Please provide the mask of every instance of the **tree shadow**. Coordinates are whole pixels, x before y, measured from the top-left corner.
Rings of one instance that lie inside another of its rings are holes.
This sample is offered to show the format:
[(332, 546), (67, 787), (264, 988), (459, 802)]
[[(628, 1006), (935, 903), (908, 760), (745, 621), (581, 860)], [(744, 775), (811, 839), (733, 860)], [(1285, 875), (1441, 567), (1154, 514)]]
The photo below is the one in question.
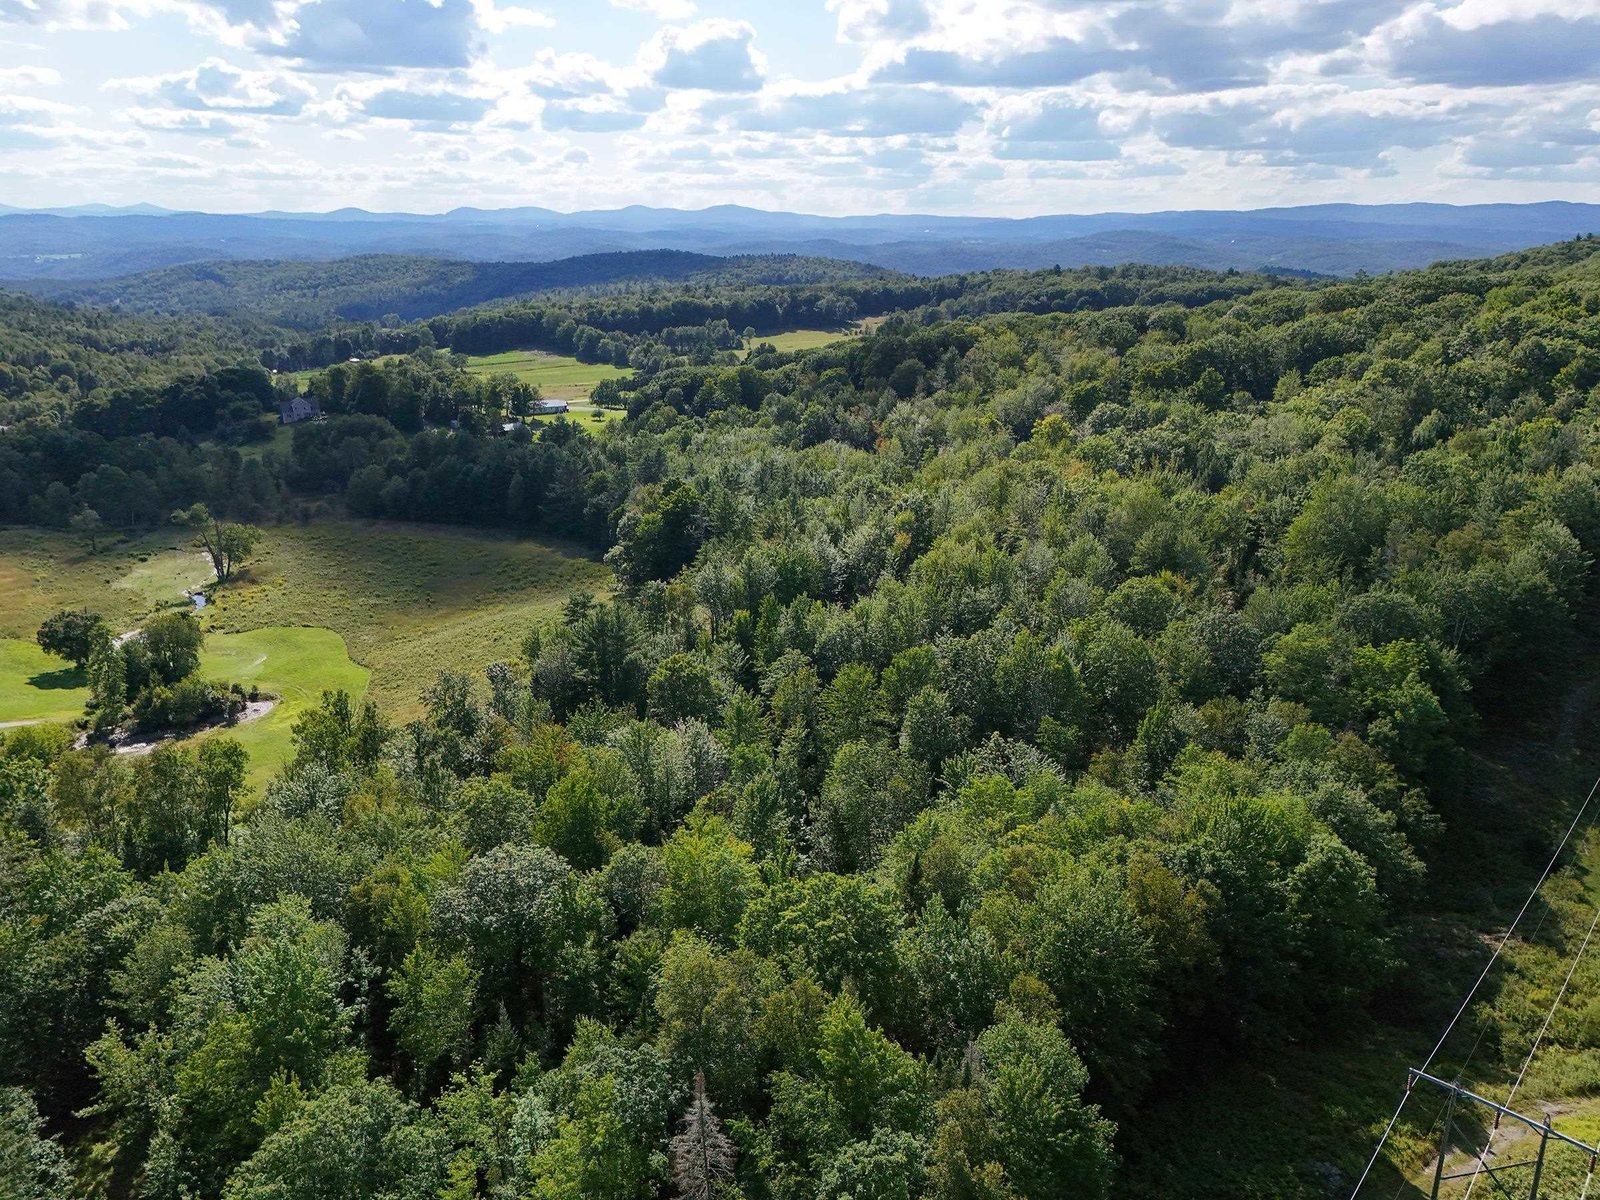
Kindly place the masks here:
[(48, 672), (42, 672), (28, 678), (26, 682), (31, 687), (41, 690), (77, 689), (87, 685), (86, 669), (77, 667), (67, 667)]

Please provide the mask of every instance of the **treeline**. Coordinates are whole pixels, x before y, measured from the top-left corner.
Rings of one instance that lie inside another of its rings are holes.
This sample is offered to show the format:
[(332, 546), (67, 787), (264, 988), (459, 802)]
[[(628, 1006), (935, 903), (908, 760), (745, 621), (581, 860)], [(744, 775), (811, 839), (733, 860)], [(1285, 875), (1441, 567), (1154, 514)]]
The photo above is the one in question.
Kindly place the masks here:
[(747, 287), (712, 286), (579, 298), (556, 304), (531, 303), (441, 317), (426, 323), (435, 343), (466, 353), (490, 353), (521, 347), (552, 349), (592, 361), (624, 362), (613, 348), (669, 330), (697, 327), (716, 321), (757, 336), (803, 327), (838, 328), (860, 318), (907, 311), (924, 320), (1011, 311), (1064, 312), (1154, 303), (1174, 303), (1192, 307), (1256, 290), (1264, 284), (1264, 277), (1219, 274), (1184, 268), (1131, 266), (1036, 272), (1006, 271), (925, 279), (897, 276), (835, 282), (817, 286)]
[(308, 391), (329, 419), (296, 428), (287, 454), (238, 448), (266, 436), (281, 393), (264, 370), (238, 367), (180, 379), (165, 387), (105, 390), (72, 410), (70, 424), (28, 423), (0, 438), (0, 520), (66, 528), (86, 509), (109, 529), (130, 531), (164, 522), (172, 511), (198, 502), (238, 520), (283, 519), (324, 498), (341, 498), (358, 515), (542, 531), (605, 548), (609, 543), (608, 513), (626, 497), (610, 492), (594, 441), (574, 422), (504, 432), (502, 426), (530, 412), (537, 393), (509, 376), (480, 376), (466, 372), (444, 355), (423, 352), (403, 359), (342, 365), (316, 376)]

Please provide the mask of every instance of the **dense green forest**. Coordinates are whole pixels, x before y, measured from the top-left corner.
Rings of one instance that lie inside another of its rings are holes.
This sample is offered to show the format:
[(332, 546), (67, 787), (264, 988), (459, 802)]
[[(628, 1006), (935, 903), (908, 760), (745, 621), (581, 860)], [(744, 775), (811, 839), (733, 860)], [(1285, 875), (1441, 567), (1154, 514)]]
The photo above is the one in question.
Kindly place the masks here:
[[(0, 751), (0, 1148), (27, 1169), (29, 1197), (268, 1198), (1038, 1198), (1224, 1194), (1162, 1172), (1158, 1105), (1226, 1064), (1260, 1063), (1376, 1019), (1433, 1030), (1455, 1001), (1402, 974), (1402, 924), (1428, 899), (1434, 855), (1463, 808), (1469, 747), (1549, 686), (1594, 595), (1593, 556), (1600, 547), (1600, 244), (1583, 240), (1482, 263), (1333, 283), (1141, 268), (598, 295), (438, 318), (413, 356), (334, 368), (311, 381), (328, 417), (296, 428), (288, 448), (245, 454), (225, 433), (274, 386), (241, 345), (229, 372), (181, 360), (164, 380), (120, 379), (0, 434), (0, 520), (66, 524), (87, 505), (113, 526), (150, 525), (190, 502), (258, 522), (326, 509), (560, 534), (606, 554), (615, 592), (583, 595), (480, 679), (444, 670), (411, 724), (336, 694), (298, 723), (295, 758), (254, 805), (198, 751), (168, 747), (134, 763), (43, 726), (6, 732)], [(444, 354), (554, 338), (550, 315), (634, 350), (679, 326), (763, 330), (895, 313), (871, 333), (800, 354), (645, 353), (613, 395), (629, 417), (594, 434), (568, 422), (498, 434), (505, 397)], [(20, 305), (61, 319), (32, 333), (48, 360), (70, 362), (108, 317)], [(1370, 1145), (1360, 1144), (1319, 1179), (1282, 1179), (1265, 1196), (1347, 1190)]]

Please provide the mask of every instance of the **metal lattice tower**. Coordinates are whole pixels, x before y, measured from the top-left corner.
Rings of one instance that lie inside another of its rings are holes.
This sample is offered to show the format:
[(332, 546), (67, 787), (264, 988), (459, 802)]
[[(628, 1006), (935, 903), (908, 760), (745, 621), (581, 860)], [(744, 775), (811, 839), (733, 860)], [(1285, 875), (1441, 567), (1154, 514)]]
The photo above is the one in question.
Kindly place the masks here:
[[(1589, 1176), (1594, 1174), (1600, 1149), (1553, 1129), (1548, 1114), (1535, 1118), (1494, 1102), (1459, 1085), (1429, 1074), (1419, 1068), (1409, 1071), (1407, 1087), (1408, 1093), (1420, 1082), (1443, 1090), (1447, 1095), (1443, 1125), (1430, 1193), (1430, 1200), (1439, 1200), (1442, 1184), (1456, 1179), (1486, 1177), (1505, 1196), (1515, 1196), (1501, 1176), (1513, 1171), (1532, 1167), (1532, 1178), (1527, 1200), (1539, 1200), (1541, 1183), (1548, 1150), (1552, 1141), (1569, 1145), (1585, 1153), (1589, 1159)], [(1495, 1113), (1493, 1128), (1498, 1129), (1503, 1118), (1519, 1122), (1533, 1130), (1538, 1137), (1538, 1148), (1533, 1158), (1514, 1162), (1488, 1164), (1488, 1146), (1476, 1156), (1473, 1170), (1445, 1174), (1457, 1106), (1463, 1103), (1482, 1107)]]

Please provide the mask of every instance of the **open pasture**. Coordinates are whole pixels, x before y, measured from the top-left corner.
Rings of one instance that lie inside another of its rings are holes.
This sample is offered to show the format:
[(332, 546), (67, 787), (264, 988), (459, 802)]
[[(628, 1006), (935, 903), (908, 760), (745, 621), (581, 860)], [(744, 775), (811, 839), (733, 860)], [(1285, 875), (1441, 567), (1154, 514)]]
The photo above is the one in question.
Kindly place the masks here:
[[(251, 782), (257, 789), (291, 754), (291, 725), (328, 690), (345, 689), (354, 699), (368, 694), (397, 722), (419, 714), (421, 692), (446, 668), (477, 674), (491, 661), (515, 658), (529, 629), (558, 615), (567, 597), (578, 590), (604, 592), (611, 575), (602, 564), (569, 548), (493, 534), (415, 525), (333, 520), (268, 528), (256, 560), (242, 578), (219, 590), (200, 616), (208, 632), (200, 672), (206, 678), (257, 686), (282, 698), (271, 714), (228, 731), (251, 750)], [(168, 532), (130, 540), (91, 556), (63, 534), (0, 529), (0, 723), (76, 720), (88, 696), (82, 673), (42, 652), (32, 639), (39, 624), (60, 607), (83, 607), (99, 612), (116, 631), (131, 629), (156, 610), (188, 604), (182, 591), (210, 581), (209, 564)]]
[(268, 528), (258, 559), (245, 578), (218, 591), (205, 616), (211, 629), (236, 632), (270, 626), (326, 626), (342, 636), (354, 661), (371, 670), (370, 694), (393, 718), (407, 720), (420, 711), (419, 696), (443, 668), (477, 673), (490, 662), (515, 657), (528, 630), (558, 614), (568, 595), (580, 590), (603, 592), (611, 579), (608, 568), (570, 548), (498, 534), (399, 523), (330, 520)]
[(746, 356), (750, 350), (768, 343), (780, 352), (789, 353), (817, 348), (834, 343), (852, 335), (851, 331), (841, 330), (801, 329), (770, 335), (758, 335), (750, 340), (749, 346), (741, 353), (740, 357)]
[(596, 385), (605, 380), (619, 378), (630, 373), (627, 369), (608, 364), (583, 363), (572, 357), (556, 355), (540, 351), (523, 350), (484, 356), (472, 356), (467, 359), (467, 370), (480, 374), (510, 374), (522, 381), (539, 387), (545, 398), (573, 401), (586, 400)]

